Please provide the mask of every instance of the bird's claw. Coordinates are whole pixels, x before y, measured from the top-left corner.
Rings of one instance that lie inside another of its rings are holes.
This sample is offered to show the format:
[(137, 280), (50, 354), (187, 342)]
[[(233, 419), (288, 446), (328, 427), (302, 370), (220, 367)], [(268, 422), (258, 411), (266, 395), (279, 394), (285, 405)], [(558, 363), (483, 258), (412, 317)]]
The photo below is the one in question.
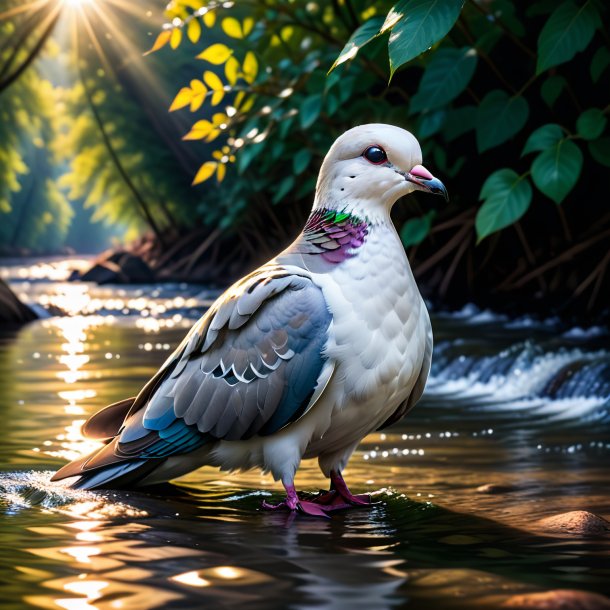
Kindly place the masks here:
[(318, 517), (329, 518), (329, 513), (341, 510), (370, 507), (374, 504), (371, 500), (369, 495), (365, 494), (356, 495), (350, 494), (346, 497), (335, 490), (325, 491), (321, 491), (316, 495), (312, 497), (308, 494), (306, 499), (299, 497), (298, 501), (294, 502), (290, 499), (286, 499), (278, 504), (271, 504), (265, 501), (262, 502), (262, 509), (270, 511), (285, 510)]
[(271, 504), (264, 501), (262, 503), (262, 508), (269, 511), (286, 510), (300, 513), (316, 517), (329, 518), (326, 508), (313, 502), (299, 499), (299, 501), (295, 503), (290, 502), (289, 500), (285, 500), (277, 504)]
[(332, 488), (330, 491), (322, 491), (309, 501), (313, 503), (326, 507), (326, 510), (332, 511), (364, 507), (370, 507), (373, 503), (368, 494), (360, 494), (356, 495), (349, 493), (342, 493)]

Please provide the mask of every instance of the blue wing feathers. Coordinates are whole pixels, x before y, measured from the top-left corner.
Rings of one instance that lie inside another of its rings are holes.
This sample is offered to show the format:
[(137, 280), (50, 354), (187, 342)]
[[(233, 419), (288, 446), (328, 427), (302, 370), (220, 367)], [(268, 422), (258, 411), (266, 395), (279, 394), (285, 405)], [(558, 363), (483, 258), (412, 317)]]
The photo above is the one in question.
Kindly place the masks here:
[[(82, 472), (87, 488), (101, 486), (112, 481), (134, 480), (153, 469), (149, 462), (193, 451), (208, 443), (221, 439), (233, 441), (274, 434), (303, 415), (309, 406), (326, 360), (324, 353), (331, 316), (321, 291), (308, 277), (290, 274), (278, 267), (263, 269), (242, 281), (225, 300), (216, 305), (199, 321), (174, 354), (139, 395), (133, 408), (127, 415), (113, 446), (107, 446), (102, 457), (91, 460), (90, 471), (85, 460)], [(75, 463), (72, 469), (65, 467), (66, 476), (71, 476), (79, 466)]]

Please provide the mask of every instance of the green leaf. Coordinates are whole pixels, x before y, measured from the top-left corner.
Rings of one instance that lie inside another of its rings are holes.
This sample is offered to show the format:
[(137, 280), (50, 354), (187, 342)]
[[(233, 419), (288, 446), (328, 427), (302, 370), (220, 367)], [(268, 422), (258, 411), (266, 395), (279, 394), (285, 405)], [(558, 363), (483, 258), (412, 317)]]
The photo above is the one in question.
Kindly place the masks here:
[(538, 39), (538, 57), (536, 74), (540, 74), (549, 68), (571, 60), (577, 52), (583, 51), (589, 44), (597, 27), (601, 25), (600, 18), (591, 0), (587, 0), (581, 7), (570, 1), (560, 3), (551, 15), (542, 30)]
[(474, 129), (477, 112), (477, 108), (471, 105), (461, 107), (452, 109), (448, 114), (444, 129), (445, 137), (449, 142)]
[(237, 157), (237, 167), (240, 174), (243, 173), (258, 154), (260, 154), (265, 147), (265, 142), (257, 143), (249, 144), (241, 149)]
[(598, 49), (593, 58), (591, 63), (590, 70), (591, 77), (594, 83), (598, 81), (603, 73), (610, 64), (610, 51), (604, 46)]
[(275, 204), (279, 203), (290, 191), (293, 187), (295, 181), (294, 176), (290, 175), (284, 178), (278, 185), (277, 189), (272, 198), (272, 202)]
[(582, 113), (577, 120), (576, 126), (578, 134), (587, 140), (593, 140), (599, 137), (603, 132), (607, 123), (607, 119), (602, 110), (595, 108), (591, 108)]
[(557, 204), (561, 203), (576, 184), (581, 172), (583, 161), (583, 156), (578, 146), (570, 140), (562, 139), (554, 147), (543, 152), (534, 160), (531, 168), (533, 181), (538, 189)]
[(525, 174), (520, 176), (511, 169), (505, 168), (495, 172), (489, 176), (483, 185), (480, 195), (480, 200), (485, 200), (482, 206), (478, 210), (475, 221), (475, 226), (478, 238), (477, 244), (486, 237), (518, 221), (525, 213), (529, 207), (532, 196), (532, 188)]
[(311, 153), (308, 149), (304, 148), (296, 153), (293, 158), (293, 169), (295, 174), (298, 175), (302, 173), (306, 169), (310, 162), (312, 157)]
[(425, 113), (420, 116), (418, 123), (417, 134), (420, 139), (423, 139), (431, 136), (438, 132), (442, 127), (447, 113), (443, 108), (435, 111)]
[(463, 4), (463, 0), (401, 0), (390, 11), (382, 28), (382, 32), (391, 29), (388, 48), (390, 60), (391, 75), (401, 66), (430, 48), (450, 31), (459, 16)]
[(356, 29), (331, 67), (329, 73), (333, 71), (337, 66), (355, 57), (361, 48), (367, 44), (379, 35), (381, 27), (384, 22), (384, 17), (373, 17)]
[(474, 73), (477, 61), (476, 51), (470, 47), (465, 47), (461, 49), (444, 48), (437, 51), (433, 54), (432, 58), (426, 67), (417, 92), (411, 101), (410, 112), (415, 113), (440, 107), (445, 105), (454, 99), (466, 88)]
[(325, 104), (326, 112), (328, 116), (332, 116), (338, 109), (340, 105), (339, 98), (335, 95), (331, 93), (326, 95)]
[(423, 241), (429, 233), (431, 228), (432, 222), (436, 214), (437, 213), (433, 210), (422, 217), (410, 218), (402, 227), (400, 233), (400, 237), (405, 248), (412, 246), (417, 245)]
[(542, 151), (552, 147), (560, 140), (563, 138), (563, 130), (558, 124), (547, 124), (535, 130), (529, 137), (521, 154), (523, 156), (531, 152)]
[(561, 93), (562, 90), (567, 83), (564, 77), (558, 75), (554, 75), (545, 80), (541, 88), (541, 95), (543, 99), (550, 108), (552, 108), (555, 102)]
[(476, 136), (478, 152), (483, 152), (504, 142), (520, 131), (527, 121), (529, 110), (527, 101), (522, 97), (509, 97), (503, 90), (494, 90), (487, 94), (478, 108), (476, 124)]
[(590, 155), (601, 165), (606, 167), (610, 167), (610, 137), (602, 137), (588, 143)]
[(309, 74), (306, 85), (305, 89), (308, 94), (315, 94), (319, 92), (324, 91), (327, 81), (327, 76), (323, 71), (319, 70), (315, 70)]
[(314, 123), (320, 114), (322, 105), (322, 94), (316, 94), (306, 98), (302, 104), (300, 110), (300, 123), (302, 128), (306, 129)]

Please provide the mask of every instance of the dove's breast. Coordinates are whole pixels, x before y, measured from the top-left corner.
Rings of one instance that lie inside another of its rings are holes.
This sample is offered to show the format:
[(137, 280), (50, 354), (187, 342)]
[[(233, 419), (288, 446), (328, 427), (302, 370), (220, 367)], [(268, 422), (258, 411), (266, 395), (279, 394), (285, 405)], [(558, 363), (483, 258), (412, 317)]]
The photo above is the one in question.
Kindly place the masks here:
[[(336, 265), (331, 272), (314, 278), (321, 287), (333, 317), (329, 341), (326, 348), (328, 357), (336, 362), (336, 370), (327, 396), (333, 403), (332, 425), (322, 440), (332, 445), (358, 441), (369, 432), (380, 426), (410, 394), (422, 368), (427, 337), (431, 331), (428, 314), (414, 279), (403, 248), (394, 229), (383, 225), (370, 227), (366, 242), (355, 255)], [(318, 451), (322, 449), (316, 441), (311, 449)]]

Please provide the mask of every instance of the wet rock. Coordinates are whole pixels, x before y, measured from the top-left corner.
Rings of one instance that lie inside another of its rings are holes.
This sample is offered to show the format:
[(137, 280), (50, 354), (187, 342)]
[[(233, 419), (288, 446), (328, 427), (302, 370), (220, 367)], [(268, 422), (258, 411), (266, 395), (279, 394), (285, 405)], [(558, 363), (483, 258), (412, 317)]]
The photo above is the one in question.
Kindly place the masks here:
[(153, 282), (155, 278), (153, 271), (143, 259), (130, 253), (125, 253), (117, 262), (122, 272), (128, 279), (130, 283), (146, 283)]
[(481, 485), (476, 489), (477, 493), (486, 494), (500, 494), (510, 492), (516, 489), (514, 486), (507, 485), (493, 484), (489, 484)]
[(123, 275), (120, 267), (115, 263), (108, 261), (103, 261), (95, 264), (79, 278), (82, 281), (87, 281), (94, 282), (98, 284), (121, 283), (127, 283), (127, 277)]
[(37, 315), (27, 306), (21, 302), (4, 281), (0, 280), (0, 323), (11, 324), (22, 324), (36, 319)]
[(90, 281), (99, 284), (116, 284), (149, 283), (155, 281), (155, 274), (143, 259), (130, 253), (122, 251), (109, 253), (96, 261), (92, 267), (78, 278), (72, 277), (69, 279), (79, 279), (82, 281)]
[(610, 598), (594, 593), (584, 591), (563, 589), (560, 589), (543, 592), (522, 594), (513, 596), (509, 598), (503, 603), (501, 607), (506, 608), (517, 608), (527, 610), (610, 610)]
[(601, 517), (587, 511), (572, 511), (560, 514), (542, 519), (537, 522), (538, 527), (550, 533), (561, 534), (568, 534), (584, 536), (602, 536), (610, 532), (610, 523)]

